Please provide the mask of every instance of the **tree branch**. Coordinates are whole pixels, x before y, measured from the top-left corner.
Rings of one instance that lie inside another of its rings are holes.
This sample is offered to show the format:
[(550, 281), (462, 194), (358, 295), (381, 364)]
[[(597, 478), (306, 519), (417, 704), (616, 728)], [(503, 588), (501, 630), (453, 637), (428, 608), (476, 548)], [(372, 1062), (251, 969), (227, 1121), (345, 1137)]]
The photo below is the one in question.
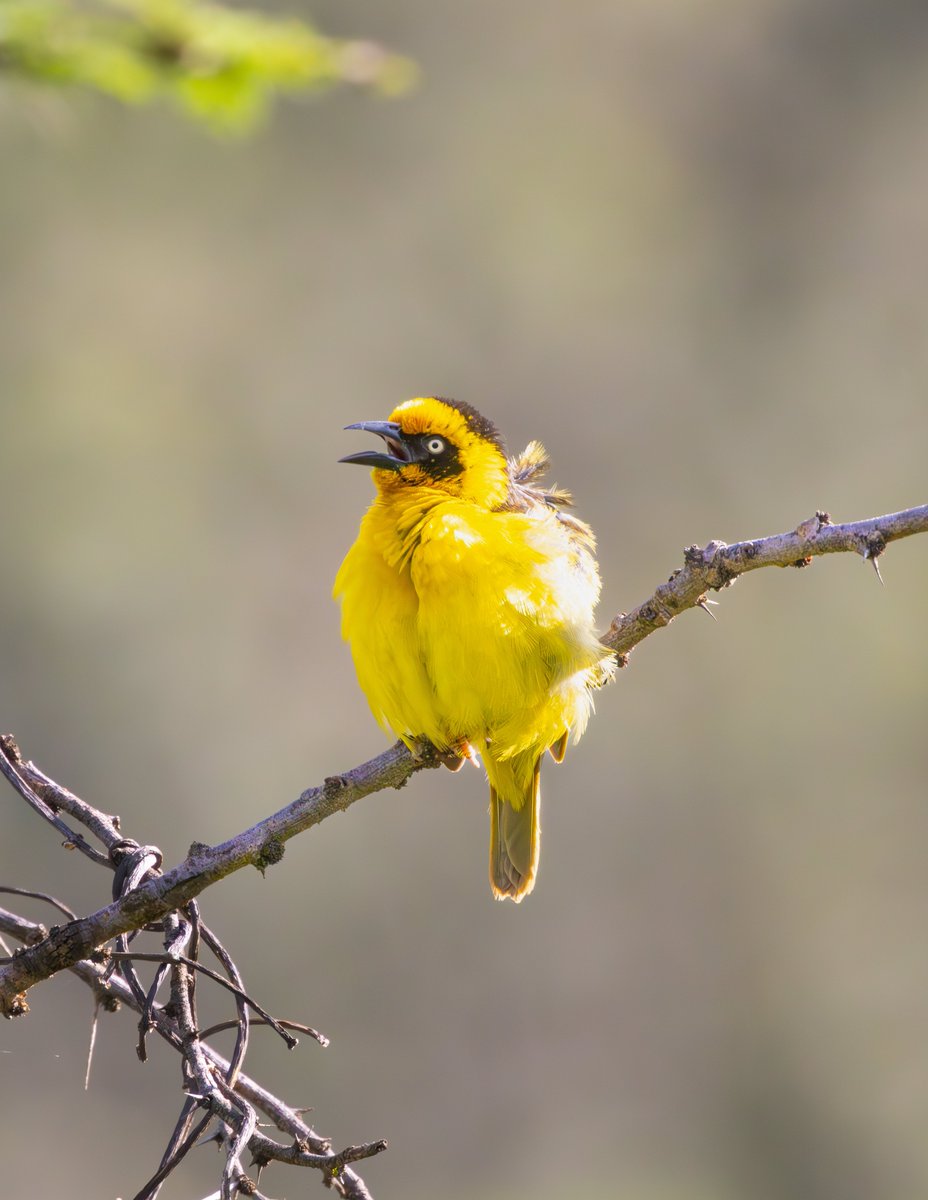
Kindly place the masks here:
[[(342, 1196), (370, 1200), (365, 1184), (347, 1165), (385, 1149), (380, 1141), (335, 1152), (288, 1107), (240, 1071), (248, 1039), (247, 1003), (291, 1042), (284, 1029), (246, 994), (235, 963), (200, 918), (195, 898), (212, 883), (249, 864), (263, 872), (282, 858), (286, 841), (375, 791), (402, 787), (415, 771), (439, 765), (439, 756), (428, 748), (416, 757), (400, 742), (370, 761), (306, 790), (290, 805), (218, 846), (192, 845), (184, 862), (163, 873), (161, 851), (125, 838), (118, 818), (101, 813), (23, 759), (12, 736), (0, 736), (0, 770), (18, 793), (76, 849), (114, 871), (113, 902), (94, 913), (48, 930), (0, 909), (0, 929), (23, 943), (7, 960), (0, 959), (0, 1013), (10, 1018), (28, 1012), (27, 989), (61, 970), (71, 969), (93, 988), (99, 1009), (112, 1010), (122, 1000), (141, 1014), (139, 1053), (144, 1058), (146, 1033), (153, 1029), (183, 1056), (187, 1097), (160, 1167), (135, 1200), (154, 1200), (163, 1181), (198, 1140), (208, 1121), (217, 1118), (225, 1156), (220, 1192), (224, 1200), (240, 1194), (260, 1195), (256, 1183), (245, 1175), (241, 1159), (247, 1147), (259, 1168), (273, 1161), (320, 1169), (326, 1182)], [(742, 574), (766, 566), (808, 566), (815, 556), (851, 550), (874, 564), (891, 541), (928, 530), (928, 506), (839, 526), (821, 511), (789, 533), (729, 545), (719, 542), (684, 550), (684, 565), (631, 613), (616, 616), (602, 640), (624, 667), (634, 646), (688, 608), (708, 606), (707, 592), (728, 587)], [(217, 1054), (197, 1027), (196, 982), (200, 975), (230, 990), (236, 1001), (238, 1038), (230, 1061)], [(153, 928), (164, 933), (164, 953), (131, 952), (128, 944), (139, 931)], [(266, 1112), (294, 1144), (284, 1146), (258, 1131), (256, 1112)], [(200, 940), (217, 956), (229, 979), (198, 963)], [(72, 911), (49, 895), (6, 887), (1, 890), (42, 900), (73, 919)], [(136, 973), (135, 962), (154, 961), (159, 967), (147, 992)], [(169, 972), (172, 998), (167, 1006), (156, 1003), (157, 988)], [(106, 851), (99, 851), (73, 826), (82, 826)], [(116, 952), (104, 949), (115, 938)]]
[[(263, 871), (281, 860), (286, 841), (374, 791), (402, 786), (415, 770), (438, 764), (431, 754), (416, 760), (399, 742), (387, 751), (341, 776), (327, 778), (322, 786), (307, 789), (296, 801), (228, 841), (214, 847), (194, 842), (185, 860), (168, 873), (150, 872), (146, 880), (111, 904), (76, 921), (52, 929), (41, 943), (25, 948), (12, 962), (0, 967), (0, 1014), (11, 1018), (28, 1011), (24, 993), (35, 984), (89, 956), (113, 938), (155, 923), (198, 896), (204, 889), (234, 871), (251, 864)], [(0, 768), (17, 791), (29, 798), (41, 791), (51, 804), (81, 821), (87, 805), (53, 782), (30, 762), (24, 762), (11, 735), (0, 736)], [(127, 844), (113, 822), (94, 810), (98, 833), (108, 846), (111, 863), (116, 866)]]
[(811, 564), (813, 557), (840, 552), (854, 552), (875, 564), (890, 542), (919, 533), (928, 532), (928, 504), (896, 513), (846, 524), (833, 524), (828, 513), (818, 512), (790, 532), (730, 545), (720, 541), (711, 541), (704, 549), (692, 545), (684, 550), (684, 566), (678, 570), (645, 601), (628, 614), (619, 614), (612, 622), (602, 642), (619, 655), (620, 665), (624, 666), (629, 652), (655, 630), (666, 626), (680, 613), (694, 607), (704, 607), (706, 592), (730, 586), (742, 574), (764, 567), (805, 567)]
[[(120, 899), (90, 915), (51, 930), (41, 943), (27, 947), (0, 970), (0, 1013), (10, 1018), (26, 1011), (25, 992), (35, 984), (87, 957), (113, 938), (157, 921), (182, 907), (222, 877), (251, 864), (263, 871), (281, 859), (286, 841), (377, 790), (402, 787), (415, 771), (438, 765), (435, 756), (428, 752), (417, 758), (400, 742), (375, 758), (304, 792), (290, 805), (215, 848), (195, 842), (186, 859), (167, 873), (154, 873)], [(715, 540), (702, 549), (693, 545), (684, 551), (684, 565), (630, 613), (616, 616), (603, 639), (624, 666), (632, 648), (687, 609), (706, 605), (706, 592), (730, 586), (741, 574), (767, 566), (807, 566), (815, 556), (851, 551), (875, 562), (891, 541), (928, 531), (928, 504), (909, 510), (848, 524), (833, 524), (826, 513), (817, 513), (790, 532), (730, 545)], [(81, 823), (92, 824), (92, 832), (106, 845), (112, 862), (123, 842), (116, 818), (107, 818), (23, 760), (11, 735), (0, 737), (0, 769), (17, 791), (80, 847), (81, 841), (57, 816), (62, 810)]]

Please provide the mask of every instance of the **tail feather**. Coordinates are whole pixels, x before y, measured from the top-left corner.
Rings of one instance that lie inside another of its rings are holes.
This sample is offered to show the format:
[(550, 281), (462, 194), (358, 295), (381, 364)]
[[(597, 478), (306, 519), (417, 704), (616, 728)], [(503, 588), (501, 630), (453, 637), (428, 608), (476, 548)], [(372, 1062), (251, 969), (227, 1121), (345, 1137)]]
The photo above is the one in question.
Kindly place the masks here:
[(496, 899), (510, 899), (518, 903), (533, 890), (539, 861), (540, 839), (539, 807), (540, 803), (540, 769), (541, 761), (540, 756), (534, 763), (529, 787), (520, 808), (516, 809), (502, 798), (494, 786), (490, 785), (490, 805), (491, 827), (489, 872), (491, 888)]

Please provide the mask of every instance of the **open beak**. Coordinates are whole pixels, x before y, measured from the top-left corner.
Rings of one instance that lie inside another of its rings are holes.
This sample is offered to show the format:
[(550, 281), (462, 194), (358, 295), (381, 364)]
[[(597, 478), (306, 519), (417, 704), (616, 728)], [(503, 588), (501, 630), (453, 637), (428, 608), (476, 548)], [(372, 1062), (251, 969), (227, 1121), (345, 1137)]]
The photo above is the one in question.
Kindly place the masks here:
[(413, 460), (413, 448), (405, 439), (398, 423), (384, 421), (366, 421), (344, 427), (348, 430), (358, 430), (376, 434), (384, 440), (384, 450), (370, 450), (362, 451), (340, 458), (339, 463), (355, 463), (378, 469), (399, 470)]

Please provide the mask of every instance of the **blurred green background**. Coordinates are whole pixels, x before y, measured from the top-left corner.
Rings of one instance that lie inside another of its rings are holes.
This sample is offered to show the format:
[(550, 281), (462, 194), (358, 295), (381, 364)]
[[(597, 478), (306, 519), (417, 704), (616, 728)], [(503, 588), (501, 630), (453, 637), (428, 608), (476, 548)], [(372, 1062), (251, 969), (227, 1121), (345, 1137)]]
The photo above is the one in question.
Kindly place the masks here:
[[(420, 87), (400, 100), (347, 91), (284, 106), (253, 141), (216, 140), (165, 110), (132, 111), (67, 93), (0, 91), (0, 728), (17, 734), (26, 755), (177, 862), (193, 839), (218, 842), (383, 746), (340, 640), (330, 584), (372, 492), (368, 478), (335, 460), (358, 446), (341, 428), (424, 392), (469, 400), (500, 424), (513, 451), (538, 436), (599, 535), (605, 587), (601, 621), (640, 602), (680, 562), (683, 545), (780, 533), (821, 508), (851, 520), (925, 502), (928, 371), (928, 7), (915, 0), (729, 0), (536, 3), (319, 0), (309, 14), (329, 34), (376, 38), (419, 62)], [(928, 1194), (928, 844), (925, 608), (928, 538), (890, 547), (881, 589), (868, 565), (843, 554), (803, 572), (762, 571), (722, 594), (717, 623), (691, 613), (638, 649), (562, 769), (547, 769), (540, 885), (521, 908), (493, 904), (486, 881), (487, 799), (477, 772), (420, 774), (404, 791), (377, 794), (295, 842), (265, 880), (248, 870), (209, 891), (202, 907), (265, 1006), (327, 1032), (330, 1049), (255, 1035), (248, 1068), (341, 1144), (386, 1136), (391, 1149), (361, 1170), (378, 1200), (520, 1200), (589, 1195), (628, 1200), (915, 1200)], [(141, 1067), (130, 1015), (104, 1020), (89, 1096), (81, 1090), (92, 1000), (70, 976), (36, 989), (29, 1018), (0, 1027), (1, 1154), (7, 1196), (130, 1197), (155, 1167), (179, 1103), (176, 1057), (158, 1047)], [(53, 892), (81, 911), (105, 904), (110, 878), (72, 854), (4, 789), (0, 879)], [(220, 1164), (206, 1148), (161, 1193), (167, 1200), (212, 1192)], [(263, 1180), (268, 1195), (318, 1194), (319, 1181), (274, 1168)]]

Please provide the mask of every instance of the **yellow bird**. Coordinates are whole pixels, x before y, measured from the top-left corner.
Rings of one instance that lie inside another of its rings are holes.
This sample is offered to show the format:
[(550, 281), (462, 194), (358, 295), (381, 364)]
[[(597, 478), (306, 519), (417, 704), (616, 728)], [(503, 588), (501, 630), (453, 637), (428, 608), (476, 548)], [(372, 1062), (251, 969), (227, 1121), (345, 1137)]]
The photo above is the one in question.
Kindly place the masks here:
[(371, 467), (377, 494), (338, 573), (333, 593), (342, 603), (342, 634), (350, 644), (358, 679), (376, 719), (416, 752), (427, 741), (453, 770), (480, 752), (490, 781), (490, 880), (494, 897), (519, 902), (534, 887), (539, 855), (539, 770), (546, 749), (560, 763), (570, 730), (579, 739), (592, 708), (591, 690), (609, 679), (615, 662), (594, 631), (593, 613), (601, 589), (590, 527), (561, 510), (571, 502), (568, 492), (536, 486), (549, 461), (542, 445), (533, 441), (518, 458), (508, 460), (498, 429), (468, 404), (429, 396), (405, 401), (384, 421), (363, 422), (346, 427), (380, 435), (384, 448), (352, 454), (340, 460)]

